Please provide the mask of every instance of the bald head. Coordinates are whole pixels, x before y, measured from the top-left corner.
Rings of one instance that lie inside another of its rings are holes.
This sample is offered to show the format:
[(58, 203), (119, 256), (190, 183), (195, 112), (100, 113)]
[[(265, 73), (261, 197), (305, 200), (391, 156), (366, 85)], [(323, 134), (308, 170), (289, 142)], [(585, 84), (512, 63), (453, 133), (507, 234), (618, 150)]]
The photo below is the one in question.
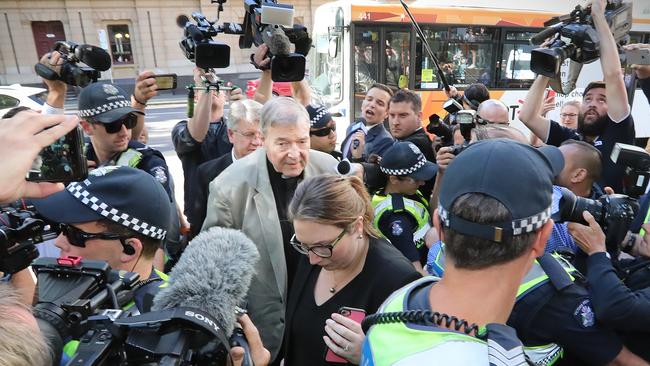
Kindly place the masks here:
[(499, 100), (495, 99), (488, 99), (480, 104), (477, 111), (478, 116), (482, 119), (489, 123), (502, 124), (509, 124), (509, 112), (508, 108), (504, 103)]
[(514, 140), (525, 144), (529, 144), (529, 142), (525, 135), (519, 130), (513, 127), (507, 125), (497, 124), (489, 124), (491, 125), (478, 126), (472, 130), (472, 142), (491, 139), (501, 138), (505, 138)]
[(571, 140), (566, 140), (559, 148), (563, 155), (565, 160), (565, 166), (569, 166), (574, 169), (582, 168), (588, 171), (587, 177), (592, 183), (600, 178), (602, 169), (601, 154), (595, 147), (583, 141)]
[(602, 171), (601, 154), (596, 148), (589, 144), (581, 141), (571, 140), (567, 140), (559, 148), (564, 158), (565, 162), (564, 168), (556, 179), (556, 183), (571, 190), (574, 194), (584, 197), (589, 197), (593, 183), (599, 179)]

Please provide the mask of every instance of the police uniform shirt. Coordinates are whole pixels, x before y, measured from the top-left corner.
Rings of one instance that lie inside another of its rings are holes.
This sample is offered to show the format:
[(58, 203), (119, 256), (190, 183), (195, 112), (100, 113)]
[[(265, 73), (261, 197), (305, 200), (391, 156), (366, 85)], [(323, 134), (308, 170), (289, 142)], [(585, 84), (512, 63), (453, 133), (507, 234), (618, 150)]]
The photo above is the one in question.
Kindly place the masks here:
[[(142, 153), (141, 159), (137, 166), (133, 167), (144, 171), (154, 177), (163, 186), (169, 197), (171, 203), (173, 200), (173, 191), (171, 187), (171, 181), (169, 171), (166, 163), (161, 153), (157, 150), (151, 148), (137, 141), (131, 140), (128, 144), (127, 150), (132, 149)], [(93, 161), (99, 165), (99, 162), (91, 142), (89, 142), (86, 149), (86, 157), (88, 161)], [(124, 152), (112, 156), (110, 164), (105, 163), (102, 165), (111, 165), (116, 163)]]
[[(609, 186), (613, 188), (615, 192), (621, 192), (623, 186), (624, 166), (615, 164), (610, 158), (611, 153), (616, 143), (634, 144), (635, 140), (635, 132), (634, 121), (631, 114), (620, 122), (616, 123), (607, 116), (607, 124), (603, 133), (597, 137), (593, 144), (602, 154), (602, 174), (598, 183), (603, 187)], [(575, 130), (565, 127), (554, 121), (551, 121), (548, 135), (547, 144), (555, 146), (560, 146), (562, 142), (570, 139), (583, 140), (583, 136)]]
[[(381, 233), (411, 262), (419, 261), (423, 265), (425, 264), (428, 252), (427, 246), (423, 245), (418, 249), (414, 242), (413, 235), (418, 229), (416, 220), (406, 211), (400, 212), (387, 212), (383, 214), (378, 223), (378, 227)], [(412, 196), (405, 196), (405, 197), (419, 202), (419, 198)]]
[(516, 303), (507, 324), (517, 330), (517, 335), (527, 347), (556, 343), (564, 348), (565, 356), (558, 365), (604, 365), (615, 359), (623, 347), (622, 341), (614, 332), (604, 329), (596, 323), (596, 317), (587, 290), (578, 286), (571, 286), (561, 292), (557, 291), (551, 283), (546, 283), (526, 295)]

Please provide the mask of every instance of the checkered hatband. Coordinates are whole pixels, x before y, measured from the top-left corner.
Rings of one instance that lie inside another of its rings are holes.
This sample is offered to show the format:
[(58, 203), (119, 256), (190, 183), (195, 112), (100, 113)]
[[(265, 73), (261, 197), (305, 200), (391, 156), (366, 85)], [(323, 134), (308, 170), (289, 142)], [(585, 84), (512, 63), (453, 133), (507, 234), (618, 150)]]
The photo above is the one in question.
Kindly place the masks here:
[(320, 119), (328, 113), (328, 111), (326, 108), (322, 107), (318, 109), (317, 112), (310, 121), (310, 126), (312, 126), (312, 127), (320, 121)]
[(107, 218), (119, 224), (139, 233), (154, 239), (164, 239), (166, 234), (166, 230), (158, 228), (128, 214), (120, 211), (108, 204), (102, 201), (84, 188), (84, 184), (75, 182), (70, 184), (66, 189), (76, 198), (82, 203), (94, 211)]
[[(533, 232), (541, 228), (548, 220), (551, 216), (551, 208), (550, 206), (542, 212), (526, 218), (516, 220), (512, 222), (512, 232), (514, 236)], [(450, 227), (449, 212), (440, 205), (438, 207), (438, 213), (442, 223), (446, 227)], [(478, 224), (481, 225), (492, 226), (488, 224)]]
[(420, 154), (416, 163), (412, 166), (408, 168), (404, 169), (393, 169), (387, 168), (380, 166), (380, 170), (385, 174), (395, 176), (406, 176), (413, 173), (417, 171), (425, 165), (427, 161), (423, 154)]
[(83, 118), (96, 116), (103, 113), (111, 110), (126, 107), (131, 107), (131, 102), (127, 100), (120, 100), (122, 101), (110, 102), (94, 108), (89, 109), (85, 109), (79, 110), (78, 115)]

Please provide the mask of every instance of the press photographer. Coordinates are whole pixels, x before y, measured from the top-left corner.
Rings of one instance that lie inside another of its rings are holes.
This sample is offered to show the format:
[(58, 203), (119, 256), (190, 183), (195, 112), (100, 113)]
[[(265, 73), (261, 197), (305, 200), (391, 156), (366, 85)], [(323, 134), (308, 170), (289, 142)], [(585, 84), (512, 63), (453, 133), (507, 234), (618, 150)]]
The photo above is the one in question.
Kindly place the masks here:
[[(586, 224), (570, 223), (569, 228), (570, 233), (583, 251), (588, 254), (587, 263), (587, 279), (591, 285), (590, 290), (591, 298), (596, 317), (605, 325), (615, 329), (623, 338), (627, 347), (633, 352), (638, 354), (646, 360), (650, 360), (650, 354), (646, 346), (649, 339), (648, 329), (650, 316), (649, 287), (638, 289), (626, 286), (619, 276), (620, 273), (613, 263), (608, 253), (605, 234), (592, 214), (585, 211), (582, 216)], [(644, 257), (646, 268), (649, 254), (647, 249), (650, 238), (647, 234), (642, 237), (633, 237), (630, 252)], [(644, 224), (645, 231), (650, 230), (650, 225)]]
[[(567, 139), (583, 140), (592, 144), (603, 154), (603, 173), (599, 183), (601, 187), (610, 186), (617, 192), (622, 191), (624, 168), (616, 165), (608, 158), (616, 142), (633, 144), (635, 139), (634, 122), (630, 112), (626, 88), (618, 55), (616, 42), (605, 15), (605, 7), (609, 6), (605, 0), (600, 0), (592, 2), (590, 14), (598, 39), (600, 60), (604, 76), (604, 81), (595, 81), (588, 84), (583, 93), (583, 101), (578, 122), (578, 130), (572, 130), (541, 116), (539, 111), (544, 97), (544, 91), (550, 79), (542, 74), (538, 75), (526, 98), (527, 102), (523, 105), (518, 118), (543, 141), (548, 144), (558, 146)], [(582, 47), (581, 44), (575, 44), (570, 48)]]

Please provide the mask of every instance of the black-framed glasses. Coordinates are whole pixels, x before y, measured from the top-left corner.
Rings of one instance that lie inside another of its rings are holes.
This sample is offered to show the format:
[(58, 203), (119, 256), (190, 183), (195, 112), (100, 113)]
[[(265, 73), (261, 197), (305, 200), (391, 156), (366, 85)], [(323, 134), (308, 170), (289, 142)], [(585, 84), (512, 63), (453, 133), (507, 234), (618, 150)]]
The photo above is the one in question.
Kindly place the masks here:
[(137, 122), (137, 116), (131, 113), (130, 113), (115, 121), (108, 123), (104, 123), (93, 121), (93, 123), (103, 125), (105, 129), (108, 134), (112, 134), (116, 133), (120, 131), (123, 125), (128, 129), (132, 129), (136, 126)]
[(298, 241), (295, 234), (294, 234), (290, 240), (291, 245), (293, 246), (295, 250), (304, 255), (308, 255), (310, 251), (316, 255), (322, 258), (328, 258), (332, 256), (333, 249), (346, 233), (346, 229), (343, 230), (333, 241), (328, 244), (320, 245), (307, 246), (307, 245)]
[(336, 131), (336, 126), (334, 125), (332, 126), (310, 131), (310, 135), (321, 137), (324, 137), (329, 136), (332, 131)]
[(127, 236), (119, 234), (113, 233), (88, 233), (71, 225), (65, 224), (60, 224), (59, 227), (61, 233), (66, 237), (68, 242), (72, 245), (77, 247), (86, 248), (86, 241), (95, 239), (108, 240), (120, 240), (128, 238)]

